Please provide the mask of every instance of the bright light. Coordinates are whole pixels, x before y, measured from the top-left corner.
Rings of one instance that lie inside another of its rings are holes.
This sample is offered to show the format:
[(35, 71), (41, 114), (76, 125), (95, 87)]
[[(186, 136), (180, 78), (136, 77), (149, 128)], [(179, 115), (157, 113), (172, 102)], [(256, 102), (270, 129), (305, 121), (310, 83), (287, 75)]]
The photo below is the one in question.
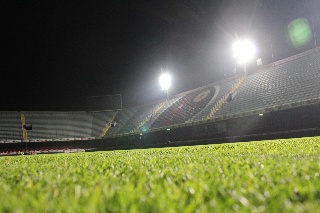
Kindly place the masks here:
[(256, 53), (256, 47), (252, 41), (248, 40), (241, 40), (243, 41), (237, 40), (233, 45), (233, 50), (234, 54), (233, 56), (237, 59), (239, 64), (244, 64), (248, 62), (254, 58)]
[(171, 76), (169, 74), (165, 73), (163, 73), (160, 77), (159, 82), (161, 86), (162, 90), (168, 90), (170, 88), (171, 84)]

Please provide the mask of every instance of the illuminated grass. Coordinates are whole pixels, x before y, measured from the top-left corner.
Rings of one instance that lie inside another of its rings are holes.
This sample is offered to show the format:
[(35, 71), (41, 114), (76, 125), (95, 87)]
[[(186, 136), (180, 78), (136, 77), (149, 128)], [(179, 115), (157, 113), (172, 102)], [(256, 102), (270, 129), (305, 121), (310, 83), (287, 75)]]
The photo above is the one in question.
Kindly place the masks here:
[(0, 212), (153, 212), (226, 212), (230, 211), (259, 212), (315, 212), (320, 210), (320, 137), (307, 138), (217, 145), (142, 150), (48, 155), (5, 157), (0, 157)]

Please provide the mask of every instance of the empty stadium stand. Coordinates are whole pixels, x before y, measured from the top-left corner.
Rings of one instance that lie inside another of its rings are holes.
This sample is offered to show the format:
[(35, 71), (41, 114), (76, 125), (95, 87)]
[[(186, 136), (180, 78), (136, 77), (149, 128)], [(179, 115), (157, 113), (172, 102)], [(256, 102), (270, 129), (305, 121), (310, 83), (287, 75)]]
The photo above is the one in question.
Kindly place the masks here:
[(182, 94), (181, 93), (180, 98), (169, 107), (155, 120), (151, 126), (151, 128), (157, 128), (161, 127), (170, 126), (176, 124), (184, 123), (190, 120), (198, 113), (207, 106), (214, 96), (216, 90), (214, 86), (209, 86), (211, 87), (207, 87)]
[[(169, 100), (163, 100), (142, 106), (133, 107), (115, 111), (101, 112), (24, 112), (25, 121), (27, 125), (32, 125), (34, 129), (27, 131), (28, 141), (34, 150), (39, 150), (43, 148), (40, 142), (46, 142), (47, 150), (57, 141), (62, 150), (73, 146), (68, 140), (75, 140), (82, 145), (75, 148), (82, 149), (90, 144), (97, 147), (111, 146), (142, 145), (149, 141), (156, 143), (167, 143), (178, 140), (237, 137), (241, 135), (250, 135), (276, 134), (275, 132), (303, 131), (306, 135), (309, 130), (314, 134), (318, 134), (320, 126), (320, 48), (271, 64), (244, 76), (236, 76), (189, 91), (172, 96)], [(19, 149), (11, 152), (12, 148), (10, 144), (23, 142), (22, 136), (21, 112), (0, 112), (0, 150), (8, 150), (1, 153), (13, 153), (26, 148), (18, 143)], [(90, 140), (87, 142), (78, 142), (84, 140)]]
[(148, 131), (150, 126), (148, 125), (148, 121), (150, 120), (152, 115), (154, 114), (156, 110), (159, 105), (159, 103), (155, 103), (157, 104), (149, 105), (145, 105), (137, 108), (136, 112), (130, 117), (126, 123), (126, 125), (118, 132), (121, 134), (126, 133), (130, 133), (144, 131)]
[(20, 114), (19, 112), (0, 112), (0, 141), (10, 141), (21, 140), (22, 138), (22, 128)]
[(33, 124), (33, 130), (28, 132), (28, 139), (45, 138), (72, 138), (91, 137), (92, 123), (93, 118), (92, 114), (90, 114), (83, 112), (25, 112), (25, 118), (27, 124)]
[[(112, 112), (98, 112), (94, 113), (80, 112), (45, 112), (32, 111), (28, 112), (23, 112), (25, 119), (27, 125), (32, 125), (32, 130), (27, 131), (28, 140), (35, 141), (48, 141), (48, 139), (62, 139), (66, 140), (69, 138), (77, 139), (82, 138), (86, 138), (99, 137), (112, 115)], [(22, 112), (0, 112), (0, 141), (5, 142), (15, 141), (18, 142), (23, 140), (22, 133), (22, 125), (20, 116)]]
[(116, 125), (114, 127), (110, 128), (106, 134), (106, 136), (115, 136), (119, 134), (120, 130), (122, 130), (122, 128), (129, 129), (129, 126), (134, 126), (134, 124), (131, 124), (127, 122), (138, 112), (138, 108), (136, 107), (132, 107), (134, 108), (125, 108), (121, 110), (118, 111), (117, 115), (114, 120), (116, 123)]
[(295, 103), (320, 98), (320, 52), (315, 53), (274, 67), (254, 73), (246, 77), (245, 81), (237, 90), (237, 96), (231, 102), (227, 103), (217, 112), (216, 117), (218, 117), (235, 114), (239, 114), (245, 112), (288, 104), (294, 105)]
[(142, 117), (150, 117), (150, 112), (153, 118), (148, 121), (147, 126), (149, 131), (153, 131), (167, 127), (179, 127), (186, 124), (194, 125), (200, 122), (216, 121), (273, 111), (318, 103), (320, 90), (319, 82), (320, 70), (320, 54), (318, 49), (275, 63), (268, 67), (254, 72), (247, 76), (229, 78), (229, 79), (211, 84), (204, 87), (189, 91), (175, 96), (165, 103), (165, 105), (160, 113), (154, 115), (151, 109), (151, 105), (139, 109), (135, 108), (135, 113), (131, 109), (132, 114), (124, 119), (118, 118), (122, 121), (121, 126), (115, 134), (107, 134), (107, 136), (116, 136), (140, 132), (133, 128), (137, 123), (141, 122)]

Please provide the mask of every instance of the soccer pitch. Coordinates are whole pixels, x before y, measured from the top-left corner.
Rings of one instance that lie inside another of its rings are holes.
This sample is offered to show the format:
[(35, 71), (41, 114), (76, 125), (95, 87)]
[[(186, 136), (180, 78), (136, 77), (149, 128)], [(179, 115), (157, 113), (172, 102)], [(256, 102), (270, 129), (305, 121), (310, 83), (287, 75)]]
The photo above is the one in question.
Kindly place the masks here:
[(4, 157), (0, 157), (0, 212), (235, 212), (320, 212), (320, 137), (305, 138), (202, 146), (104, 152)]

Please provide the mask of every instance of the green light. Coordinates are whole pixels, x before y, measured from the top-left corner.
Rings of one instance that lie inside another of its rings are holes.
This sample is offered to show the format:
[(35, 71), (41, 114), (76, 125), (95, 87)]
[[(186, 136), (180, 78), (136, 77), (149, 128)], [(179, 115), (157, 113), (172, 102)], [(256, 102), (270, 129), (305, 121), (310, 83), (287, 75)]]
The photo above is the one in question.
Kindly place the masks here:
[(141, 126), (140, 130), (144, 133), (148, 131), (149, 130), (149, 126), (146, 124), (145, 124)]
[(310, 27), (308, 22), (307, 19), (301, 18), (300, 18), (293, 21), (288, 25), (288, 29), (289, 39), (291, 43), (294, 47), (299, 47), (304, 45), (308, 43), (311, 39), (312, 35)]

